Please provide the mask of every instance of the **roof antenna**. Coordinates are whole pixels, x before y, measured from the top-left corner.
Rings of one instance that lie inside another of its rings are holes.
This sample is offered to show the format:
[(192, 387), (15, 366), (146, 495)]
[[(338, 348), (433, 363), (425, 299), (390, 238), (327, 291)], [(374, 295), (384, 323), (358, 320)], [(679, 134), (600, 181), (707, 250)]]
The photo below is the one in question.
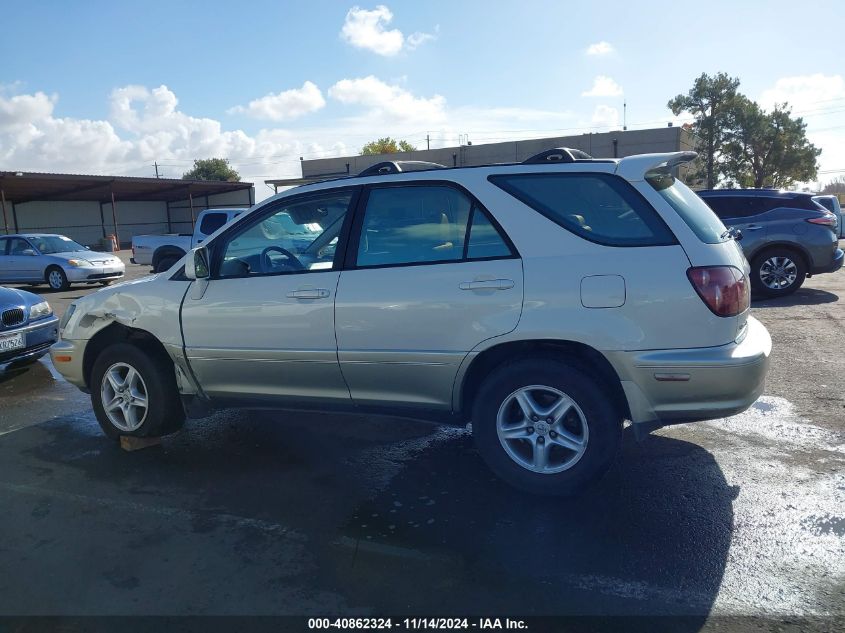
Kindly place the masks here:
[(623, 131), (627, 130), (626, 118), (627, 108), (626, 100), (623, 99)]

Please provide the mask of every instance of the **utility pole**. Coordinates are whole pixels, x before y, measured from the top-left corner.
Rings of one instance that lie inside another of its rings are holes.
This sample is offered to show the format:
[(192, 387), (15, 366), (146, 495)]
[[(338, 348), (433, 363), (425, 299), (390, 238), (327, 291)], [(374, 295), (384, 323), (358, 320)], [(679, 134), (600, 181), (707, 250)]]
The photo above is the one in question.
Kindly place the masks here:
[(158, 162), (154, 162), (155, 172), (157, 180), (159, 177), (160, 179), (159, 171), (157, 163)]
[(627, 131), (626, 119), (627, 107), (626, 100), (623, 100), (623, 131)]
[(426, 140), (427, 144), (427, 150), (430, 150), (430, 136), (427, 132)]

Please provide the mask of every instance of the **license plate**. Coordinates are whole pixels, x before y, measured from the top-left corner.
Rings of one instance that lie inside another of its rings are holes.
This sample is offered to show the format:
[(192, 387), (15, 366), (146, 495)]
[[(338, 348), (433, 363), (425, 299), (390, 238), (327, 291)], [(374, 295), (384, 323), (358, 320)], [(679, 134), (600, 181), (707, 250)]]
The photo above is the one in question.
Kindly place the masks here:
[(0, 353), (25, 348), (25, 339), (23, 333), (15, 333), (13, 334), (0, 334)]

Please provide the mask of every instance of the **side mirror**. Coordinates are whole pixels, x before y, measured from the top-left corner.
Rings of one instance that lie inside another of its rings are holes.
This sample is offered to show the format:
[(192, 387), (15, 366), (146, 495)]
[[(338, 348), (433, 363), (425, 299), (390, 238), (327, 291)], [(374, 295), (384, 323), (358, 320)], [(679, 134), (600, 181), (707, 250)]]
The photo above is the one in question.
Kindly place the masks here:
[(185, 277), (190, 280), (205, 279), (209, 277), (208, 253), (206, 247), (198, 247), (191, 250), (185, 264)]
[(35, 256), (38, 254), (32, 249), (26, 249), (22, 251), (23, 256), (24, 255), (31, 256)]

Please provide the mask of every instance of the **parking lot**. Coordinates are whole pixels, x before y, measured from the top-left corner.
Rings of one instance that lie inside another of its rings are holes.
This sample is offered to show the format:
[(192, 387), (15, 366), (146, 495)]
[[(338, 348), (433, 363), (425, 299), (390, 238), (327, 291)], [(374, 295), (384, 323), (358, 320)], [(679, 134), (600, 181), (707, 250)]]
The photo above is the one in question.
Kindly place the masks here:
[[(0, 377), (0, 570), (0, 613), (20, 615), (203, 614), (322, 615), (443, 614), (511, 615), (598, 614), (690, 615), (682, 624), (689, 630), (719, 628), (719, 616), (791, 617), (821, 631), (833, 625), (828, 616), (845, 617), (845, 366), (843, 357), (845, 272), (811, 278), (799, 292), (785, 299), (753, 302), (751, 311), (771, 331), (774, 347), (766, 394), (748, 411), (732, 418), (662, 429), (640, 443), (627, 435), (620, 464), (591, 492), (572, 499), (543, 499), (516, 492), (498, 481), (480, 461), (467, 430), (439, 428), (405, 419), (231, 410), (193, 421), (158, 447), (127, 454), (101, 434), (87, 397), (63, 381), (46, 358), (25, 371)], [(39, 289), (60, 315), (72, 299), (92, 290), (75, 286), (62, 294)], [(145, 275), (149, 269), (127, 264), (127, 278)]]

